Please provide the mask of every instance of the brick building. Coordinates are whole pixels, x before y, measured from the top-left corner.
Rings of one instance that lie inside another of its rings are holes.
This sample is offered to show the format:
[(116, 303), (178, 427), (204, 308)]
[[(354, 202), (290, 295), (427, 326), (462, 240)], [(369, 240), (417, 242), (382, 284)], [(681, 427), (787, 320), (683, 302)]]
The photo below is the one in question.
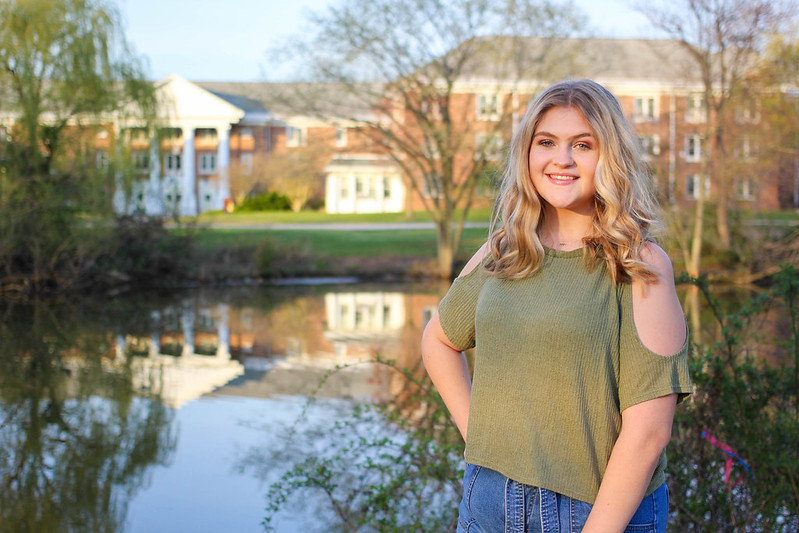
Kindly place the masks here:
[[(315, 112), (297, 113), (296, 107), (275, 103), (275, 93), (300, 90), (300, 86), (270, 83), (190, 82), (173, 75), (158, 83), (157, 89), (166, 111), (161, 126), (167, 133), (159, 141), (132, 136), (133, 163), (141, 173), (128, 197), (119, 190), (115, 200), (118, 212), (139, 210), (153, 214), (179, 213), (185, 216), (224, 208), (231, 195), (230, 175), (245, 176), (256, 171), (257, 161), (293, 152), (324, 154), (326, 162), (321, 168), (319, 190), (323, 190), (327, 212), (392, 212), (422, 208), (422, 199), (408, 187), (409, 176), (369, 138), (361, 126), (366, 121), (381, 120), (377, 99), (367, 103), (350, 100), (346, 106), (314, 106)], [(564, 54), (554, 75), (557, 79), (590, 77), (610, 89), (619, 99), (639, 138), (664, 203), (690, 204), (698, 197), (700, 178), (707, 152), (703, 89), (696, 68), (684, 50), (674, 41), (629, 39), (567, 39), (547, 54)], [(467, 65), (450, 95), (450, 115), (469, 125), (469, 137), (455, 157), (455, 167), (463, 167), (480, 152), (493, 164), (500, 165), (503, 149), (530, 100), (552, 79), (518, 79), (511, 82), (497, 77), (497, 58), (482, 56)], [(732, 177), (733, 198), (742, 205), (766, 209), (799, 208), (799, 178), (793, 164), (776, 161), (752, 174), (742, 164)], [(752, 158), (758, 142), (744, 133), (736, 137), (735, 156), (744, 161)], [(760, 119), (756, 111), (734, 114), (743, 131)], [(706, 193), (714, 197), (716, 184), (706, 181)], [(418, 187), (422, 195), (436, 194), (427, 187)], [(395, 102), (392, 112), (403, 113), (401, 106)], [(541, 41), (531, 40), (531, 48), (542, 46)]]

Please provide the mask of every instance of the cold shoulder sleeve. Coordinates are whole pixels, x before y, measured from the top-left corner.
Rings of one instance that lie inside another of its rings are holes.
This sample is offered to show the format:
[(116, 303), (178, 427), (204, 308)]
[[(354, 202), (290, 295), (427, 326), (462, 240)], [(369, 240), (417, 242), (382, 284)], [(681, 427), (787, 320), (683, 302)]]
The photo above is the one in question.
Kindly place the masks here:
[(689, 374), (687, 357), (690, 344), (688, 336), (680, 350), (674, 354), (663, 356), (648, 349), (641, 341), (634, 322), (630, 284), (620, 284), (619, 290), (620, 333), (619, 344), (619, 402), (621, 411), (633, 405), (652, 399), (674, 393), (678, 394), (678, 402), (682, 402), (694, 391)]
[(481, 290), (488, 275), (482, 266), (478, 266), (467, 274), (455, 279), (449, 290), (438, 306), (439, 318), (443, 331), (455, 347), (461, 350), (473, 348), (475, 344), (475, 313)]

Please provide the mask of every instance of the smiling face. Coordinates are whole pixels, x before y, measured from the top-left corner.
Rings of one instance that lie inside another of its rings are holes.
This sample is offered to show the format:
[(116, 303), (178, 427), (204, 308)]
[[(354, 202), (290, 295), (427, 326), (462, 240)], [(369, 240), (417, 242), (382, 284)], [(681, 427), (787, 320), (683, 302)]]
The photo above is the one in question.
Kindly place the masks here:
[(544, 209), (552, 214), (564, 211), (569, 211), (583, 215), (590, 215), (594, 209), (594, 196), (596, 191), (594, 180), (599, 157), (599, 145), (596, 136), (580, 111), (571, 107), (554, 107), (544, 113), (534, 133), (529, 155), (529, 171), (535, 188), (544, 203)]

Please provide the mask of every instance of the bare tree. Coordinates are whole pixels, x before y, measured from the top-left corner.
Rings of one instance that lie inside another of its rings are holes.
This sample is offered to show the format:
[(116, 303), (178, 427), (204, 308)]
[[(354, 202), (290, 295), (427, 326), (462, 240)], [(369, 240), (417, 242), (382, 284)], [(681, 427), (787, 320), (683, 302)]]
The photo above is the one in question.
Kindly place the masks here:
[(294, 88), (288, 100), (294, 109), (328, 118), (339, 117), (353, 121), (372, 139), (372, 150), (381, 153), (400, 168), (409, 189), (421, 198), (437, 229), (438, 275), (451, 278), (454, 258), (465, 221), (481, 176), (497, 159), (511, 135), (513, 123), (526, 99), (544, 83), (565, 75), (572, 52), (559, 42), (582, 24), (571, 15), (570, 4), (539, 0), (347, 0), (309, 19), (310, 28), (287, 47), (270, 54), (301, 66), (308, 83), (301, 92)]
[(705, 180), (710, 180), (715, 185), (716, 199), (717, 228), (720, 248), (729, 249), (732, 243), (729, 219), (729, 211), (732, 198), (731, 176), (724, 164), (731, 154), (727, 142), (729, 135), (725, 114), (729, 111), (732, 99), (747, 73), (751, 72), (770, 35), (778, 32), (782, 25), (792, 18), (794, 11), (790, 1), (774, 0), (661, 0), (636, 3), (636, 9), (648, 18), (652, 25), (680, 43), (694, 60), (701, 75), (705, 105), (705, 140), (708, 144), (707, 156), (703, 160), (703, 170), (698, 190), (690, 252), (686, 266), (689, 273), (695, 276), (699, 273), (704, 230), (705, 192)]
[(322, 188), (324, 167), (330, 158), (331, 151), (318, 146), (307, 146), (293, 149), (284, 153), (272, 154), (266, 160), (264, 166), (265, 182), (269, 190), (285, 195), (289, 199), (293, 211), (298, 212), (305, 206), (309, 199), (321, 194)]

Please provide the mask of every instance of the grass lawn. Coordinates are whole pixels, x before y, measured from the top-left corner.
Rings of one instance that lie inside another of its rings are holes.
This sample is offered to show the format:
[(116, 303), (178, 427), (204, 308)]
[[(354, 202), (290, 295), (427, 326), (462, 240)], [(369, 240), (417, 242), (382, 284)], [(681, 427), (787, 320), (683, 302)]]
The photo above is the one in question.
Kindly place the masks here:
[[(297, 213), (290, 211), (240, 212), (228, 213), (218, 211), (204, 213), (197, 217), (190, 220), (202, 225), (204, 224), (223, 223), (227, 225), (271, 224), (290, 223), (384, 223), (409, 222), (426, 222), (431, 220), (428, 214), (423, 211), (414, 212), (411, 218), (406, 217), (405, 213), (344, 214), (331, 215), (320, 211), (302, 211)], [(490, 215), (490, 209), (486, 208), (470, 210), (466, 221), (475, 222), (488, 222)]]
[[(266, 244), (273, 244), (279, 249), (289, 249), (305, 255), (311, 255), (319, 257), (364, 257), (401, 256), (436, 257), (436, 239), (434, 230), (371, 231), (291, 230), (255, 230), (215, 229), (211, 228), (200, 231), (196, 238), (200, 248), (213, 249), (244, 247), (255, 247)], [(487, 228), (465, 228), (458, 255), (469, 258), (487, 238)]]

